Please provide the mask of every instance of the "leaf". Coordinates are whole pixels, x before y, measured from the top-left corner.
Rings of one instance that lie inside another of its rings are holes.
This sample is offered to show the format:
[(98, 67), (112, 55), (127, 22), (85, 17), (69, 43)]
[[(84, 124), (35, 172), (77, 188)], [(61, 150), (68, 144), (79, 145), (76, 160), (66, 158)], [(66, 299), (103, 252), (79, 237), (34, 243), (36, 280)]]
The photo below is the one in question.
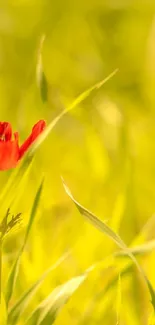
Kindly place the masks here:
[(5, 301), (3, 295), (1, 295), (0, 310), (0, 325), (7, 325), (7, 310)]
[(56, 263), (43, 273), (39, 280), (36, 281), (22, 296), (12, 307), (9, 312), (8, 316), (9, 324), (11, 324), (15, 325), (19, 319), (22, 315), (25, 310), (36, 292), (42, 284), (43, 282), (49, 274), (52, 271), (60, 265), (65, 259), (68, 255), (69, 254), (65, 254), (60, 258), (58, 259)]
[(36, 78), (38, 87), (40, 91), (42, 101), (45, 102), (47, 101), (48, 87), (46, 78), (43, 70), (42, 61), (42, 51), (43, 43), (45, 39), (45, 35), (43, 35), (41, 39), (40, 45), (38, 53), (38, 59), (36, 71)]
[(57, 124), (62, 117), (77, 106), (79, 104), (90, 95), (91, 92), (97, 89), (98, 89), (109, 80), (117, 73), (118, 69), (117, 69), (114, 71), (102, 81), (96, 84), (84, 92), (76, 98), (73, 102), (68, 108), (63, 110), (45, 129), (40, 135), (33, 145), (32, 146), (28, 153), (29, 156), (33, 155), (36, 150), (46, 138), (52, 130)]
[(40, 79), (40, 91), (41, 97), (43, 102), (46, 102), (47, 101), (48, 91), (48, 86), (46, 78), (44, 73), (42, 69)]
[(83, 215), (86, 219), (88, 221), (96, 228), (106, 235), (112, 240), (123, 250), (125, 254), (129, 256), (143, 277), (148, 287), (151, 297), (152, 300), (151, 301), (154, 309), (155, 311), (155, 293), (153, 288), (150, 282), (145, 274), (143, 270), (137, 261), (135, 257), (130, 250), (123, 241), (118, 234), (117, 234), (107, 225), (93, 214), (92, 213), (77, 202), (71, 193), (69, 189), (65, 183), (63, 179), (62, 178), (64, 188), (67, 194), (74, 203), (79, 211), (81, 215)]
[(31, 229), (36, 215), (38, 206), (39, 204), (42, 191), (43, 187), (43, 179), (40, 185), (37, 192), (34, 201), (31, 212), (28, 225), (27, 228), (24, 239), (23, 244), (20, 250), (16, 260), (13, 266), (8, 279), (6, 290), (6, 304), (8, 305), (9, 302), (12, 296), (12, 295), (17, 277), (19, 268), (20, 261), (21, 257), (26, 245)]
[(78, 288), (83, 282), (86, 278), (86, 274), (79, 276), (73, 278), (64, 284), (59, 286), (55, 288), (49, 296), (41, 302), (33, 312), (26, 322), (26, 324), (31, 325), (40, 325), (53, 324), (56, 318), (58, 313), (63, 306)]

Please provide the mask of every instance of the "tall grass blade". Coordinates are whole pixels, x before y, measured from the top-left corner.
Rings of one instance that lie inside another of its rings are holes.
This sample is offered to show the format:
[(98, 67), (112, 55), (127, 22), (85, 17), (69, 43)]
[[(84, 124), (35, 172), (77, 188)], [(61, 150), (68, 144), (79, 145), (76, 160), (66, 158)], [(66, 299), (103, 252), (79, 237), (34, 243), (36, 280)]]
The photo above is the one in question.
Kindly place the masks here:
[(24, 239), (23, 244), (19, 252), (16, 260), (13, 266), (8, 279), (6, 290), (6, 304), (8, 305), (9, 302), (12, 296), (12, 295), (17, 277), (18, 273), (21, 256), (25, 248), (30, 232), (36, 215), (38, 206), (39, 204), (42, 191), (43, 187), (43, 180), (42, 180), (35, 197), (31, 212), (28, 225), (26, 231)]
[(45, 38), (45, 36), (44, 34), (41, 38), (38, 54), (38, 60), (36, 70), (36, 79), (38, 87), (39, 88), (42, 101), (45, 102), (47, 101), (48, 87), (46, 78), (43, 70), (42, 59), (42, 49)]

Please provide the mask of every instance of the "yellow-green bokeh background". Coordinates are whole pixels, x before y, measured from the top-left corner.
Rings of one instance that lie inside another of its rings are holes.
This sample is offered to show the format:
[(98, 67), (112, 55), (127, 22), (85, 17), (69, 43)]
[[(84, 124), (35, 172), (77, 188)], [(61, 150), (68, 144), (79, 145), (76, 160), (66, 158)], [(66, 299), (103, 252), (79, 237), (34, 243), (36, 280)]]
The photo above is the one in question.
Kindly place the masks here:
[[(4, 258), (3, 289), (11, 265), (21, 245), (25, 228), (38, 185), (44, 174), (45, 180), (43, 194), (38, 214), (23, 257), (12, 303), (51, 265), (66, 251), (70, 252), (69, 258), (51, 274), (29, 306), (27, 314), (56, 286), (83, 272), (88, 267), (113, 252), (117, 248), (111, 241), (85, 222), (64, 192), (60, 176), (62, 175), (77, 199), (117, 231), (128, 245), (133, 242), (155, 211), (155, 5), (154, 1), (88, 0), (83, 1), (17, 0), (0, 0), (0, 119), (11, 122), (14, 130), (19, 130), (21, 143), (27, 136), (35, 122), (42, 118), (49, 123), (82, 92), (104, 78), (115, 69), (119, 69), (118, 73), (100, 89), (96, 91), (80, 105), (63, 117), (39, 149), (24, 188), (16, 193), (17, 201), (14, 206), (14, 213), (22, 212), (24, 227), (9, 237), (4, 245)], [(104, 288), (119, 271), (119, 262), (115, 263), (113, 267), (105, 271), (93, 273), (75, 294), (61, 312), (55, 323), (67, 325), (72, 324), (116, 324), (117, 318), (115, 299), (117, 292), (117, 284), (111, 290), (104, 294)], [(122, 276), (122, 304), (120, 324), (135, 325), (147, 324), (151, 308), (146, 287), (136, 270), (132, 269), (126, 277)], [(36, 78), (36, 70), (40, 41), (43, 34), (45, 35), (42, 51), (42, 62), (48, 90), (46, 101), (42, 101), (41, 94)], [(152, 252), (140, 259), (141, 263), (154, 287), (155, 287), (155, 256)], [(138, 239), (141, 243), (154, 238), (155, 225), (153, 222), (146, 232), (147, 235)], [(9, 171), (0, 174), (2, 189), (10, 174)], [(99, 292), (103, 292), (100, 298), (96, 298)]]

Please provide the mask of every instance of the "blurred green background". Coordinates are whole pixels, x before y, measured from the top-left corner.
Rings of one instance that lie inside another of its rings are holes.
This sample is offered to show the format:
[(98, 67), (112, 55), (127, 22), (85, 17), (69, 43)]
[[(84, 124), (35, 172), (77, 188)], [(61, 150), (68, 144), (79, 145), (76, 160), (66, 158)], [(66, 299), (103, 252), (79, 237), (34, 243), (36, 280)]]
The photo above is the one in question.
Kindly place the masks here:
[[(65, 260), (46, 280), (25, 312), (26, 317), (39, 302), (45, 298), (55, 287), (80, 274), (93, 264), (102, 260), (117, 249), (114, 244), (85, 221), (65, 193), (60, 176), (62, 175), (77, 199), (119, 233), (127, 245), (141, 244), (154, 239), (155, 223), (154, 217), (155, 203), (155, 30), (155, 1), (112, 0), (58, 1), (42, 0), (1, 0), (0, 5), (0, 120), (12, 122), (14, 131), (18, 130), (20, 134), (20, 144), (28, 136), (33, 125), (40, 119), (45, 119), (48, 124), (81, 93), (118, 68), (117, 74), (102, 87), (94, 92), (76, 108), (63, 117), (39, 149), (25, 185), (16, 195), (17, 200), (14, 205), (14, 213), (22, 212), (24, 226), (7, 238), (4, 245), (3, 288), (11, 266), (21, 245), (28, 218), (41, 177), (45, 175), (45, 182), (39, 211), (27, 246), (22, 258), (19, 275), (12, 301), (12, 305), (20, 296), (42, 273), (48, 267), (68, 250), (70, 254)], [(122, 300), (119, 323), (117, 323), (117, 281), (123, 260), (116, 260), (113, 266), (104, 268), (99, 267), (76, 292), (55, 320), (56, 324), (128, 324), (136, 325), (150, 324), (148, 320), (151, 312), (150, 298), (143, 280), (135, 268), (131, 268), (121, 276), (121, 286)], [(155, 288), (155, 256), (152, 248), (147, 254), (141, 254), (140, 263)], [(36, 75), (41, 36), (45, 35), (42, 50), (42, 65), (45, 81), (44, 96)], [(0, 172), (2, 189), (11, 172)], [(25, 324), (22, 320), (18, 324)]]

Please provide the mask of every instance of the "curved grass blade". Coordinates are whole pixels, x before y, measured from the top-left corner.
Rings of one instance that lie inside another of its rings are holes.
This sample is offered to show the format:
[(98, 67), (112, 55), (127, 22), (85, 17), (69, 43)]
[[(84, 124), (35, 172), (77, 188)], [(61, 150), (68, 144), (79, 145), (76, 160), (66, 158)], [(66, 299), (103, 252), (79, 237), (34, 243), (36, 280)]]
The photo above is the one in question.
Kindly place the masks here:
[(17, 277), (18, 273), (21, 256), (25, 248), (30, 232), (35, 218), (40, 200), (43, 187), (43, 180), (42, 180), (35, 197), (31, 212), (28, 225), (26, 231), (23, 244), (19, 252), (16, 260), (13, 266), (8, 279), (6, 290), (6, 304), (8, 305), (9, 302), (12, 296), (12, 295)]
[(36, 150), (46, 138), (52, 130), (57, 124), (61, 118), (83, 101), (95, 90), (100, 88), (101, 87), (117, 73), (118, 69), (116, 69), (108, 76), (103, 80), (90, 88), (77, 97), (73, 102), (68, 108), (63, 110), (45, 129), (32, 146), (30, 150), (29, 149), (29, 154), (30, 156), (33, 155)]
[(59, 286), (55, 288), (49, 296), (40, 303), (30, 316), (26, 322), (26, 324), (31, 325), (40, 325), (53, 324), (56, 318), (58, 313), (63, 306), (78, 288), (84, 281), (86, 279), (87, 275), (85, 273), (84, 275), (78, 276), (73, 278), (64, 284)]
[(36, 293), (38, 289), (39, 289), (43, 282), (47, 277), (50, 273), (52, 271), (55, 269), (67, 258), (68, 254), (69, 253), (65, 254), (60, 258), (57, 261), (57, 262), (44, 272), (40, 278), (24, 293), (21, 297), (11, 308), (8, 314), (8, 320), (10, 325), (12, 324), (13, 325), (17, 324), (17, 323), (19, 319), (22, 315), (25, 310), (33, 297)]
[(79, 211), (81, 215), (83, 215), (86, 219), (88, 221), (96, 228), (106, 235), (112, 240), (121, 248), (124, 253), (129, 256), (143, 277), (147, 285), (151, 296), (151, 301), (154, 309), (155, 311), (155, 293), (153, 288), (151, 284), (140, 265), (137, 261), (135, 257), (130, 250), (123, 241), (118, 234), (117, 234), (107, 225), (93, 214), (92, 213), (77, 202), (71, 193), (64, 181), (63, 180), (63, 185), (65, 190), (67, 194), (74, 203)]

